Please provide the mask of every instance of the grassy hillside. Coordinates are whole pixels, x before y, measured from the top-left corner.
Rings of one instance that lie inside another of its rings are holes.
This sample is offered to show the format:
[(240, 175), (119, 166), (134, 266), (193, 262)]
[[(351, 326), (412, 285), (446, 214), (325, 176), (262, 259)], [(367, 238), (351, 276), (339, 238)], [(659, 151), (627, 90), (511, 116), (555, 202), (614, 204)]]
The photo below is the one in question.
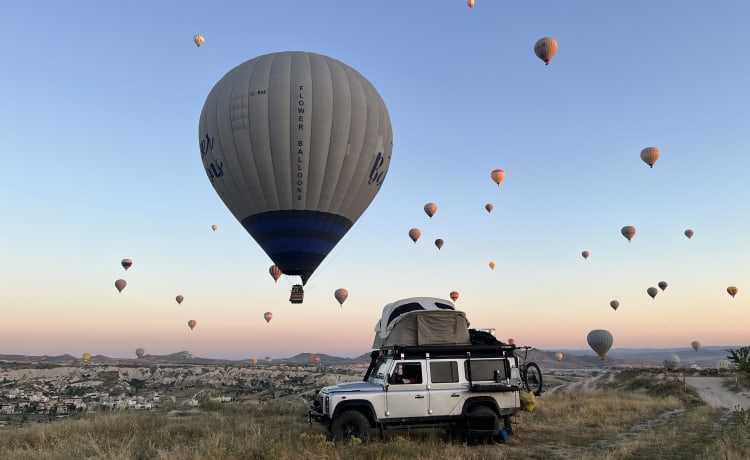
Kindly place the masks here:
[(644, 458), (675, 459), (747, 459), (750, 455), (750, 416), (744, 411), (721, 411), (703, 404), (694, 392), (677, 382), (668, 382), (633, 372), (620, 372), (593, 391), (560, 391), (538, 397), (534, 413), (523, 412), (516, 418), (515, 433), (508, 444), (474, 447), (453, 443), (443, 431), (387, 432), (385, 440), (376, 439), (368, 444), (337, 446), (328, 440), (321, 426), (308, 424), (303, 401), (277, 401), (261, 405), (246, 403), (226, 404), (204, 401), (200, 408), (153, 412), (122, 411), (118, 413), (82, 415), (72, 419), (0, 429), (0, 458), (45, 460), (50, 459), (338, 459), (620, 459)]

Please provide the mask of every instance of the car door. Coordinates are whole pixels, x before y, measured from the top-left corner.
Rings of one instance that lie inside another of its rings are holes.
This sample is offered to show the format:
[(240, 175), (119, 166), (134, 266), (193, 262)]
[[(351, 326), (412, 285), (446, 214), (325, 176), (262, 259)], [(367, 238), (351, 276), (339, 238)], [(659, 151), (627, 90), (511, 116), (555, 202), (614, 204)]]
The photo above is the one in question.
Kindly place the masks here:
[[(429, 397), (424, 366), (421, 361), (397, 361), (390, 375), (388, 388), (386, 394), (386, 416), (390, 419), (400, 419), (429, 416)], [(400, 374), (400, 379), (394, 378)]]
[(461, 403), (465, 396), (467, 391), (467, 385), (460, 383), (459, 366), (458, 360), (430, 360), (428, 363), (428, 373), (429, 411), (431, 416), (442, 416), (457, 415), (460, 411), (462, 406)]

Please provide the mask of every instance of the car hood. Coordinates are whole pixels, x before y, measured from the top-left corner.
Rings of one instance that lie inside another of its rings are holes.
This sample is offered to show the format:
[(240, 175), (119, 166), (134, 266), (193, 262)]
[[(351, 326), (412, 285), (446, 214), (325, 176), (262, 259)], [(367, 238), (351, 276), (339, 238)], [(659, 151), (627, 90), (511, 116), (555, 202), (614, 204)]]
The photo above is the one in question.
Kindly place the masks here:
[(338, 392), (357, 392), (378, 391), (382, 390), (382, 386), (378, 384), (374, 384), (367, 382), (348, 382), (335, 385), (324, 387), (321, 391), (325, 393)]

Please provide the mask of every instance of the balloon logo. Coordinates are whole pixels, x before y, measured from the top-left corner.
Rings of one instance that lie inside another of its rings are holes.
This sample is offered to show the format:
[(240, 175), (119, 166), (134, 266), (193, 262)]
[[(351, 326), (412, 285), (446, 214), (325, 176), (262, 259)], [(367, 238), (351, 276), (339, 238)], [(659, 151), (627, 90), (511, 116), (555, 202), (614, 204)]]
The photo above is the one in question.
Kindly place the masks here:
[(641, 159), (652, 168), (654, 164), (658, 159), (660, 154), (659, 149), (655, 147), (647, 147), (642, 150), (640, 154)]
[(547, 66), (554, 55), (555, 55), (558, 48), (557, 42), (554, 38), (550, 37), (543, 37), (536, 42), (534, 46), (534, 52), (538, 58), (540, 58)]
[(621, 234), (629, 241), (633, 240), (632, 239), (635, 235), (636, 231), (635, 227), (631, 226), (623, 226), (621, 230)]
[(274, 280), (275, 282), (281, 277), (282, 273), (278, 266), (274, 265), (273, 265), (269, 268), (269, 272), (271, 276)]
[(200, 47), (205, 41), (204, 37), (200, 34), (196, 34), (195, 36), (194, 34), (193, 40), (197, 47)]
[(691, 342), (691, 346), (697, 353), (701, 347), (702, 346), (700, 342), (696, 340)]
[(121, 264), (122, 266), (126, 271), (132, 266), (133, 262), (131, 259), (126, 258), (121, 261)]
[(649, 287), (647, 290), (648, 295), (653, 299), (655, 298), (658, 293), (658, 289), (655, 287)]
[(114, 284), (116, 288), (120, 293), (123, 291), (127, 284), (125, 280), (121, 279), (117, 279)]
[(434, 242), (435, 245), (439, 250), (442, 249), (442, 248), (444, 244), (444, 240), (440, 239), (436, 239)]
[(503, 169), (496, 169), (491, 172), (491, 179), (499, 186), (502, 181), (503, 181), (505, 177), (505, 173)]
[(494, 205), (491, 203), (487, 203), (485, 206), (485, 210), (489, 213), (491, 213), (494, 208)]
[(180, 295), (177, 295), (175, 299), (179, 306), (184, 300), (184, 296)]
[(494, 262), (489, 262), (489, 268), (490, 266), (491, 270), (494, 270), (496, 266), (496, 263)]
[(684, 231), (684, 235), (689, 239), (690, 239), (693, 237), (694, 233), (695, 232), (691, 229), (688, 229)]
[(196, 326), (197, 322), (194, 320), (189, 320), (188, 323), (189, 328), (192, 330)]
[(300, 276), (304, 285), (320, 264), (368, 207), (379, 191), (387, 173), (391, 159), (393, 135), (389, 114), (382, 99), (372, 84), (354, 69), (330, 57), (307, 52), (278, 52), (257, 57), (240, 64), (222, 77), (209, 93), (200, 116), (198, 138), (202, 163), (209, 180), (230, 211), (286, 276)]
[(273, 317), (273, 316), (272, 312), (265, 312), (263, 316), (267, 323), (269, 323)]
[(348, 296), (348, 292), (346, 289), (340, 288), (334, 292), (334, 296), (338, 303), (342, 306), (345, 301), (347, 300)]
[(459, 297), (459, 293), (456, 291), (451, 291), (449, 295), (453, 302), (457, 301)]
[(424, 211), (427, 215), (428, 217), (432, 218), (435, 213), (436, 213), (437, 209), (437, 205), (434, 203), (428, 203), (424, 205)]
[(738, 292), (738, 288), (734, 286), (730, 286), (727, 288), (727, 292), (734, 298), (735, 296)]
[(408, 234), (411, 240), (416, 244), (417, 240), (419, 239), (421, 235), (421, 231), (417, 228), (413, 228), (409, 230)]
[(591, 330), (587, 336), (587, 341), (592, 350), (596, 352), (603, 361), (605, 356), (613, 344), (613, 336), (608, 330)]
[(581, 254), (583, 258), (587, 260), (590, 254), (589, 251), (585, 250), (581, 252)]
[(620, 304), (618, 300), (612, 300), (610, 303), (611, 308), (616, 311), (619, 308)]

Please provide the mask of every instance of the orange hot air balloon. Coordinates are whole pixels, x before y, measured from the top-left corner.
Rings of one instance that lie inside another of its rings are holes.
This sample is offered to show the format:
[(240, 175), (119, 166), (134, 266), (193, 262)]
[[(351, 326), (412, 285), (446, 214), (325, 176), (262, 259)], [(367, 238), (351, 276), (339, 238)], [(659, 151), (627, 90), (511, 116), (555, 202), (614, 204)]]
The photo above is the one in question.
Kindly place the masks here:
[(197, 322), (194, 320), (189, 320), (188, 323), (189, 328), (192, 330), (196, 326)]
[(640, 154), (641, 159), (652, 168), (654, 164), (658, 159), (660, 154), (659, 149), (655, 147), (647, 147), (642, 150)]
[(610, 303), (611, 308), (616, 311), (620, 305), (619, 301), (615, 300), (612, 300)]
[(451, 299), (455, 302), (459, 298), (459, 294), (457, 291), (453, 291), (449, 293)]
[(496, 263), (492, 261), (493, 262), (489, 262), (489, 267), (493, 270), (495, 269), (496, 265)]
[(440, 250), (443, 246), (444, 244), (444, 240), (440, 239), (436, 239), (434, 243), (436, 247)]
[(122, 266), (126, 271), (132, 266), (133, 262), (131, 259), (126, 258), (121, 261), (121, 264)]
[(505, 177), (505, 173), (503, 169), (496, 169), (491, 172), (491, 177), (494, 182), (499, 186), (502, 181), (503, 181)]
[(279, 279), (282, 274), (281, 270), (280, 269), (277, 265), (273, 265), (269, 268), (269, 272), (275, 282)]
[(508, 344), (513, 345), (515, 345), (515, 339), (513, 338), (509, 338), (508, 340)]
[(177, 295), (175, 299), (179, 306), (184, 300), (184, 296), (180, 295)]
[(585, 250), (581, 252), (581, 254), (584, 259), (588, 259), (589, 255), (590, 255), (589, 251)]
[(727, 292), (734, 298), (735, 296), (738, 292), (738, 288), (734, 286), (730, 286), (727, 288)]
[(334, 292), (334, 296), (341, 306), (342, 306), (345, 301), (347, 300), (348, 296), (348, 292), (346, 289), (340, 288)]
[(199, 47), (205, 42), (205, 38), (200, 34), (195, 34), (194, 37), (194, 43), (195, 43), (197, 47)]
[(490, 203), (487, 203), (485, 206), (486, 211), (489, 213), (491, 213), (494, 208), (494, 205)]
[(424, 211), (431, 219), (436, 212), (437, 210), (437, 205), (434, 203), (428, 203), (424, 205)]
[(271, 320), (273, 316), (272, 312), (265, 312), (263, 316), (267, 323), (269, 323)]
[(473, 8), (475, 3), (475, 0), (469, 0), (467, 1), (467, 5), (469, 8)]
[(218, 226), (214, 224), (214, 225), (211, 226), (212, 231), (216, 231), (218, 227)]
[(258, 359), (254, 357), (250, 360), (251, 365), (257, 365), (258, 361)]
[(421, 235), (421, 231), (417, 228), (413, 228), (409, 230), (409, 236), (415, 244), (420, 237)]
[(119, 279), (114, 282), (115, 286), (120, 293), (123, 291), (127, 284), (125, 280), (121, 279)]
[(636, 230), (634, 226), (623, 226), (621, 230), (621, 234), (630, 242), (635, 235), (636, 233)]
[(315, 354), (310, 357), (310, 359), (311, 363), (316, 365), (319, 364), (321, 359), (319, 355)]
[(563, 354), (558, 352), (557, 354), (556, 352), (555, 358), (559, 361), (561, 361), (563, 358)]
[(543, 37), (536, 42), (534, 46), (534, 51), (537, 56), (547, 65), (555, 54), (558, 48), (557, 42), (554, 38), (550, 37)]

